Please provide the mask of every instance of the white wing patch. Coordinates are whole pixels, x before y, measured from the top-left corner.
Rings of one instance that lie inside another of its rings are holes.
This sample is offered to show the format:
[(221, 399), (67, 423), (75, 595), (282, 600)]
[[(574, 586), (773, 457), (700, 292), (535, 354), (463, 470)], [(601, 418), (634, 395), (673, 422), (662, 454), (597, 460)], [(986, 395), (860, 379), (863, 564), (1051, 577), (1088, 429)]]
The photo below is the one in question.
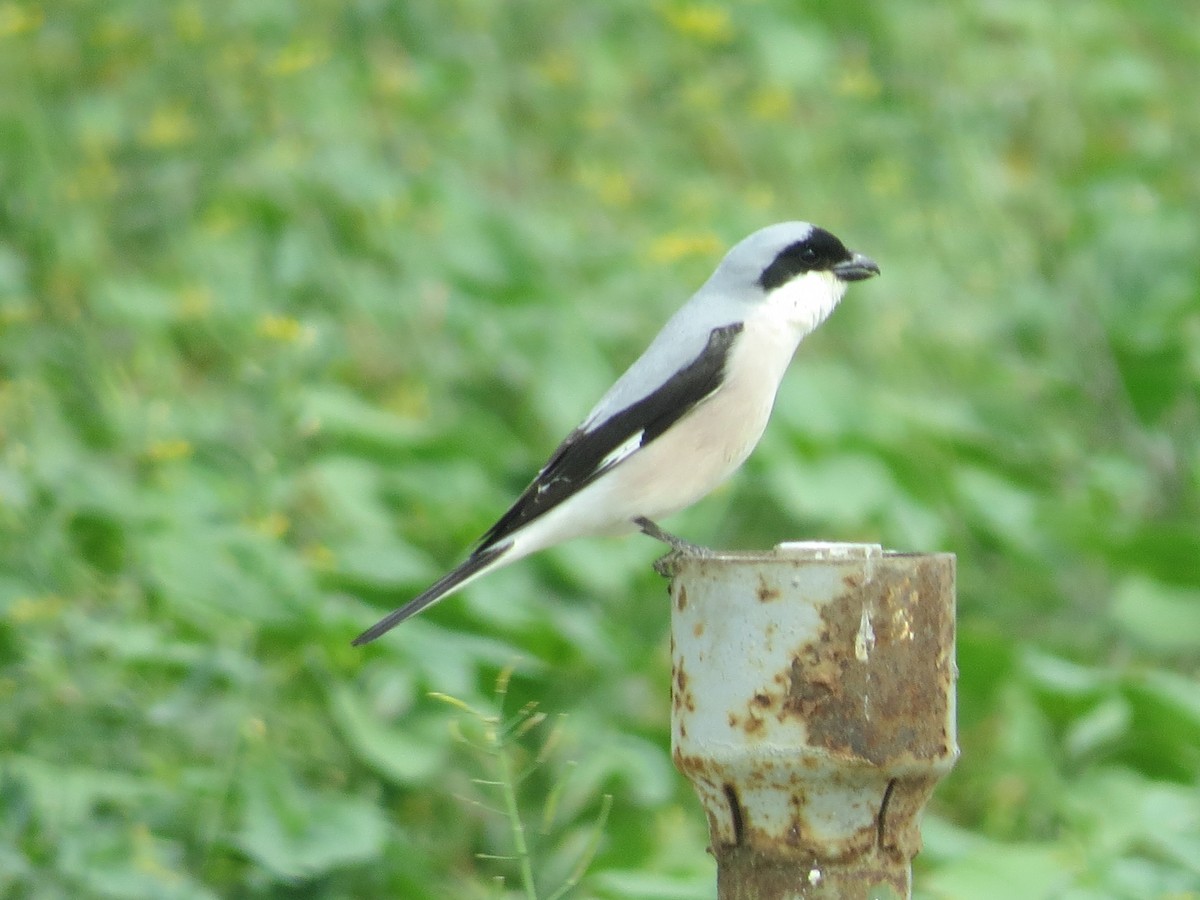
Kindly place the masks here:
[(604, 457), (597, 466), (597, 472), (608, 469), (630, 455), (642, 446), (642, 440), (645, 433), (645, 429), (640, 429)]

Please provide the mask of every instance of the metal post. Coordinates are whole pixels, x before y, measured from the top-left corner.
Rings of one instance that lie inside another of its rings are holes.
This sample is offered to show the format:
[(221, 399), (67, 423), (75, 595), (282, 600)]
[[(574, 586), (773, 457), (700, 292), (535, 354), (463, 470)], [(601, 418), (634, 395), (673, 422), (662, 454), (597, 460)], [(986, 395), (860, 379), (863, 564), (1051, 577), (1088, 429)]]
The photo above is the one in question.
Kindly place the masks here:
[(674, 555), (671, 560), (673, 684), (672, 742), (675, 765), (693, 782), (708, 815), (720, 900), (862, 900), (911, 896), (911, 860), (920, 848), (919, 815), (937, 783), (956, 760), (954, 628), (954, 555), (886, 553), (876, 544), (784, 544), (767, 554)]

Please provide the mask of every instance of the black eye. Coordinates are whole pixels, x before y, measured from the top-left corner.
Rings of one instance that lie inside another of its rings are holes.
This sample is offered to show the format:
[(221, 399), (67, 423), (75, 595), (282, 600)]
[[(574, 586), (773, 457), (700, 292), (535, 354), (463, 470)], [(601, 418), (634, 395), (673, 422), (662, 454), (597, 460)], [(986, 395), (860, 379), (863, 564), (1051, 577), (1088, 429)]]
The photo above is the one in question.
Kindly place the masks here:
[(835, 262), (850, 258), (850, 254), (836, 237), (822, 229), (816, 228), (806, 237), (783, 248), (761, 274), (757, 282), (766, 290), (771, 290), (807, 272), (828, 270)]

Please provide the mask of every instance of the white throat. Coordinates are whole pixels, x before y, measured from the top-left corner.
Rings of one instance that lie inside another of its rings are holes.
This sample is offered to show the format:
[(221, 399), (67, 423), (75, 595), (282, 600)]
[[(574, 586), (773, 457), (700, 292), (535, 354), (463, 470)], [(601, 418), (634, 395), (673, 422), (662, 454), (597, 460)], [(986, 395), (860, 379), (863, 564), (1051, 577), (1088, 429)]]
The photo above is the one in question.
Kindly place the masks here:
[(809, 272), (790, 281), (771, 292), (764, 305), (767, 315), (796, 330), (796, 340), (801, 339), (826, 320), (843, 297), (847, 284), (830, 272)]

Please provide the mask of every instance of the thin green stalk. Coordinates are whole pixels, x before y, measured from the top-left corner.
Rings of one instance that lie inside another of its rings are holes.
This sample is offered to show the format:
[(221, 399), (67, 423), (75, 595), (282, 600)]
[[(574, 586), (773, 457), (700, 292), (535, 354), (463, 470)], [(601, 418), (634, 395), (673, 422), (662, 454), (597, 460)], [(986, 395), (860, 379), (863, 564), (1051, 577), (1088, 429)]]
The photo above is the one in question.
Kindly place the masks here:
[(560, 900), (579, 884), (598, 849), (612, 804), (612, 794), (605, 794), (602, 801), (602, 805), (591, 837), (586, 847), (567, 878), (559, 888), (546, 900)]
[(525, 830), (519, 811), (511, 763), (506, 748), (501, 742), (497, 731), (493, 728), (488, 731), (497, 757), (500, 773), (499, 782), (507, 817), (511, 826), (513, 842), (526, 898), (530, 900), (538, 900), (532, 866), (532, 862), (525, 836)]

